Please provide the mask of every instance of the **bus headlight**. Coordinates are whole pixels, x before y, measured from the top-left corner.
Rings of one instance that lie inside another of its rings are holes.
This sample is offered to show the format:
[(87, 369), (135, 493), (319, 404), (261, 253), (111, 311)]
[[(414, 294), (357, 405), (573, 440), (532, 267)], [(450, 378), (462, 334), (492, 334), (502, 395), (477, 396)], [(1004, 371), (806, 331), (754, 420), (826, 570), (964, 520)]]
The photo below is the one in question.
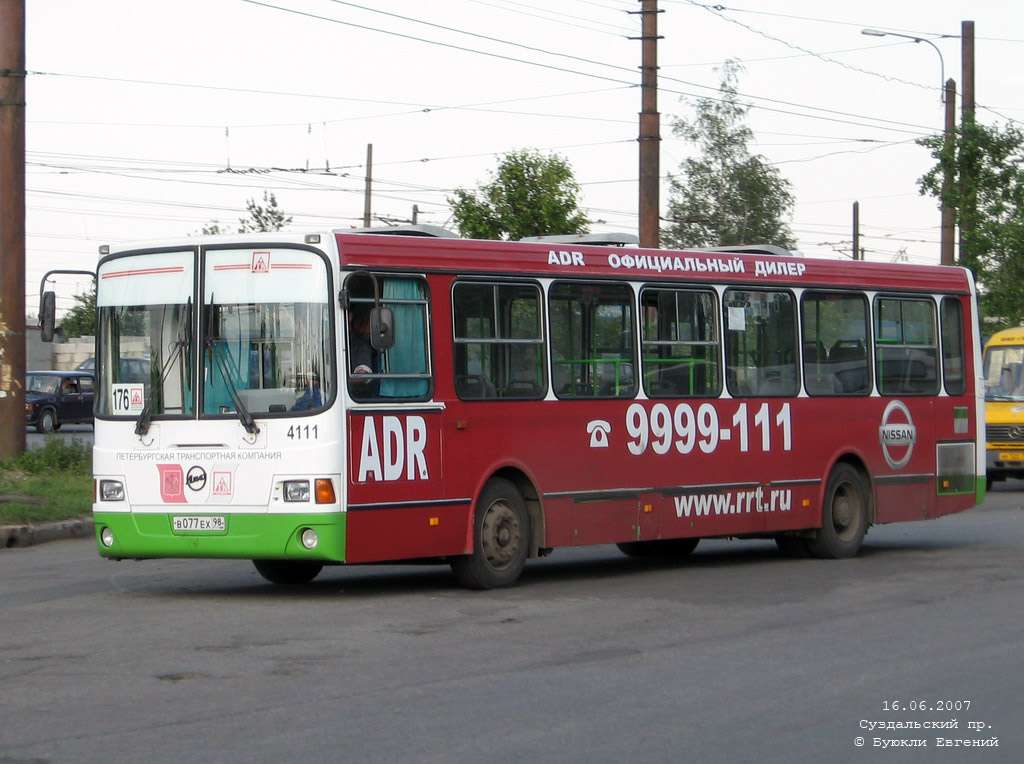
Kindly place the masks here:
[(112, 531), (109, 527), (103, 527), (100, 533), (100, 540), (103, 545), (108, 548), (113, 546), (114, 542), (114, 535)]
[(125, 501), (124, 485), (121, 481), (111, 480), (99, 480), (99, 496), (101, 501)]
[(310, 485), (308, 480), (296, 480), (292, 481), (284, 481), (283, 486), (283, 493), (284, 501), (289, 502), (308, 502), (310, 498)]
[(308, 550), (314, 550), (318, 544), (319, 540), (317, 532), (311, 528), (306, 528), (301, 533), (300, 538), (302, 545)]

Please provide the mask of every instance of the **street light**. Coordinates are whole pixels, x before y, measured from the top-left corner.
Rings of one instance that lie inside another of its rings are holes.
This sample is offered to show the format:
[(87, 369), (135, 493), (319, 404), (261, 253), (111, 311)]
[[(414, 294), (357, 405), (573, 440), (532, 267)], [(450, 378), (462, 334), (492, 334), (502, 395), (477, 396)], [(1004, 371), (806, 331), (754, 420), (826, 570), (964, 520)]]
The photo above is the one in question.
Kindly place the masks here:
[(891, 36), (909, 39), (917, 43), (925, 42), (935, 50), (939, 57), (940, 61), (941, 84), (940, 91), (940, 99), (945, 103), (945, 91), (946, 81), (944, 71), (944, 59), (940, 49), (930, 40), (922, 37), (894, 32), (890, 32), (874, 29), (862, 29), (861, 33), (865, 35), (879, 37)]
[[(891, 36), (909, 39), (917, 43), (924, 42), (931, 46), (939, 56), (941, 77), (940, 101), (945, 105), (944, 144), (947, 151), (952, 145), (952, 138), (955, 127), (954, 103), (955, 99), (955, 84), (952, 79), (947, 82), (945, 75), (944, 59), (940, 49), (930, 40), (919, 36), (873, 29), (861, 29), (864, 35), (880, 37)], [(944, 173), (941, 208), (941, 220), (940, 263), (944, 265), (953, 265), (955, 261), (953, 238), (955, 226), (955, 210), (944, 201), (947, 193), (954, 181), (952, 169), (947, 166)]]

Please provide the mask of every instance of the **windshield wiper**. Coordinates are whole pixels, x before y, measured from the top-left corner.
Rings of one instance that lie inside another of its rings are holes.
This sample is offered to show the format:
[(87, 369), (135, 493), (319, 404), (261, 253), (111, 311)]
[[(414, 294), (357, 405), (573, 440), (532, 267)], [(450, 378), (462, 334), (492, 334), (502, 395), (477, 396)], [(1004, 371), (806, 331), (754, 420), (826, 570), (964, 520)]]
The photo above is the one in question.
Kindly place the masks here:
[(164, 384), (173, 362), (181, 357), (183, 351), (187, 350), (192, 336), (192, 326), (193, 306), (191, 296), (186, 303), (184, 312), (177, 336), (166, 358), (161, 365), (156, 386), (151, 383), (142, 411), (136, 422), (136, 426), (134, 431), (137, 436), (144, 436), (148, 431), (152, 417), (152, 399), (157, 386), (162, 393)]
[(213, 295), (211, 295), (209, 308), (210, 312), (207, 318), (206, 334), (204, 340), (205, 349), (208, 353), (211, 361), (216, 363), (222, 377), (226, 383), (240, 421), (246, 432), (256, 436), (260, 431), (252, 415), (241, 399), (235, 386), (226, 362), (216, 347), (213, 336), (213, 312), (216, 308), (213, 302)]

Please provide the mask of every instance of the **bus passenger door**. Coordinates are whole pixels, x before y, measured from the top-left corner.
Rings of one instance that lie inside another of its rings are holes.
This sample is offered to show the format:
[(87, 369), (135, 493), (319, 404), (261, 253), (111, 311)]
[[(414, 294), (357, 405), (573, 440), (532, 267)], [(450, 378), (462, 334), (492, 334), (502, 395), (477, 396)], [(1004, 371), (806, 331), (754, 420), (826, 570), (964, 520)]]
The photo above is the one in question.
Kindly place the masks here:
[(878, 440), (883, 458), (876, 476), (876, 523), (888, 523), (927, 518), (933, 514), (936, 499), (935, 480), (936, 471), (935, 424), (935, 399), (907, 397), (889, 400), (882, 413)]
[(441, 459), (442, 419), (440, 407), (425, 405), (414, 409), (397, 407), (349, 411), (349, 469), (346, 561), (352, 562), (429, 557), (465, 553), (466, 526), (464, 520), (469, 501), (453, 502), (446, 500)]

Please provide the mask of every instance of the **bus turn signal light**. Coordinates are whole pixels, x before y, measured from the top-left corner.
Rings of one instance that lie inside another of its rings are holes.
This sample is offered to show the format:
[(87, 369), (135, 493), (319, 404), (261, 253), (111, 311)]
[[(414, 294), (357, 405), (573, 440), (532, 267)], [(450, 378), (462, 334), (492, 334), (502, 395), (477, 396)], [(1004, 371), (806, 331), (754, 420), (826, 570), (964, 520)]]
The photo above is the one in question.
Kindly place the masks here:
[(317, 504), (331, 504), (336, 503), (336, 496), (333, 483), (330, 479), (317, 479), (315, 482), (315, 495)]

